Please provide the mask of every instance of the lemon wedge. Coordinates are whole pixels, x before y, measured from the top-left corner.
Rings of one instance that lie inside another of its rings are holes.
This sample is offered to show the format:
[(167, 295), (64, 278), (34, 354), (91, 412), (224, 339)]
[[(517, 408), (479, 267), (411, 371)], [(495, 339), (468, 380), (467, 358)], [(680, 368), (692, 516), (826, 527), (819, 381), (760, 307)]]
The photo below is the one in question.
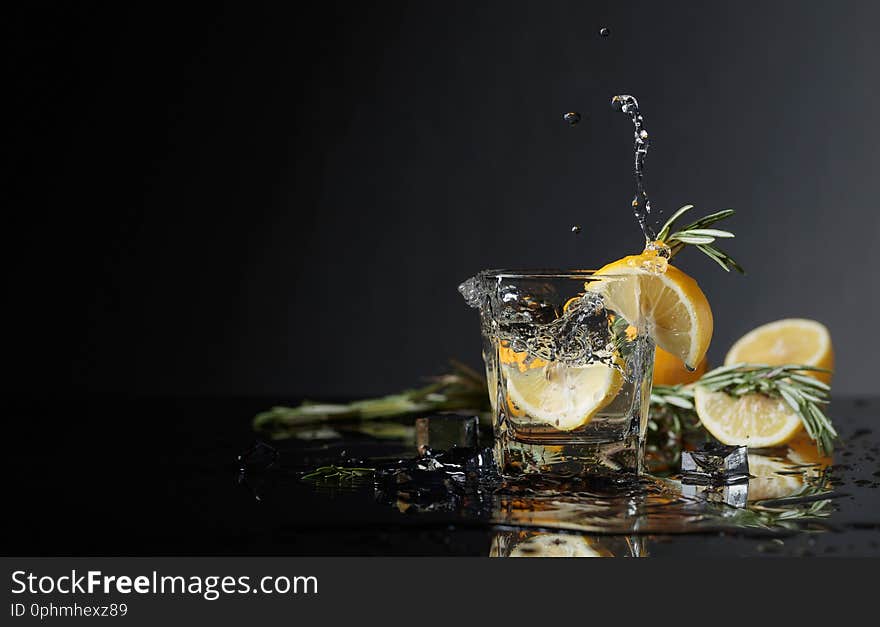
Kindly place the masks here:
[(632, 255), (606, 265), (593, 275), (598, 279), (587, 283), (586, 289), (602, 293), (609, 308), (619, 313), (632, 324), (643, 327), (659, 347), (677, 357), (691, 369), (695, 369), (705, 357), (713, 334), (713, 316), (707, 298), (693, 278), (671, 265), (654, 251), (648, 250), (640, 255)]

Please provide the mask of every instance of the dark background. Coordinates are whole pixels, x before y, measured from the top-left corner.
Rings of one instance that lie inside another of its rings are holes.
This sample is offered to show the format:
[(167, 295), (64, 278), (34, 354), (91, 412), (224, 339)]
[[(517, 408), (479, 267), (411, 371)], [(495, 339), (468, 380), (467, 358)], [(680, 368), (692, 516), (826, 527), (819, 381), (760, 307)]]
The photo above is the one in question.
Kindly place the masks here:
[[(814, 317), (830, 327), (837, 352), (836, 394), (876, 393), (878, 292), (877, 266), (880, 79), (880, 4), (865, 2), (505, 2), (324, 3), (306, 8), (230, 3), (163, 8), (156, 4), (37, 2), (4, 11), (6, 117), (3, 252), (7, 288), (5, 356), (16, 372), (5, 384), (18, 393), (45, 396), (78, 393), (347, 396), (397, 390), (444, 368), (447, 356), (478, 364), (478, 321), (456, 293), (457, 283), (484, 267), (593, 267), (640, 249), (640, 234), (631, 213), (631, 126), (607, 105), (616, 92), (638, 96), (654, 143), (646, 165), (653, 204), (667, 212), (692, 202), (700, 213), (732, 206), (739, 212), (729, 226), (739, 235), (727, 248), (750, 273), (729, 276), (694, 252), (684, 252), (680, 264), (698, 278), (713, 305), (717, 330), (710, 357), (717, 365), (734, 339), (760, 323), (788, 316)], [(583, 112), (585, 121), (571, 130), (559, 118), (568, 109)]]

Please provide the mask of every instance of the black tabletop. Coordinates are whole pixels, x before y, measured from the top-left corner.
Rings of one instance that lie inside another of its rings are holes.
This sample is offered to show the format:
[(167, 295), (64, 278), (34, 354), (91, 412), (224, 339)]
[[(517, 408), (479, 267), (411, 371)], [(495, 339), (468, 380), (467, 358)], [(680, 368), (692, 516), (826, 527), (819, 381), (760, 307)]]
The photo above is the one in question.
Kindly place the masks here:
[[(256, 413), (278, 403), (278, 399), (134, 399), (102, 398), (12, 402), (7, 407), (7, 531), (2, 552), (7, 555), (476, 555), (503, 554), (542, 535), (559, 545), (558, 537), (582, 536), (591, 552), (658, 556), (813, 555), (880, 555), (880, 436), (874, 424), (880, 419), (880, 399), (837, 399), (829, 410), (843, 437), (830, 465), (812, 465), (826, 480), (818, 495), (768, 493), (765, 499), (799, 495), (791, 516), (770, 502), (769, 519), (720, 502), (711, 516), (693, 508), (663, 509), (661, 493), (633, 529), (594, 526), (597, 500), (540, 498), (523, 508), (521, 494), (498, 495), (475, 489), (432, 500), (399, 494), (370, 475), (350, 481), (316, 482), (302, 479), (309, 469), (328, 463), (415, 457), (410, 421), (394, 422), (390, 431), (319, 430), (278, 441), (253, 432), (250, 422)], [(244, 473), (238, 457), (259, 442), (267, 442), (277, 453), (262, 447), (252, 454)], [(785, 471), (776, 477), (782, 486), (792, 480)], [(688, 516), (684, 524), (666, 524), (677, 517)]]

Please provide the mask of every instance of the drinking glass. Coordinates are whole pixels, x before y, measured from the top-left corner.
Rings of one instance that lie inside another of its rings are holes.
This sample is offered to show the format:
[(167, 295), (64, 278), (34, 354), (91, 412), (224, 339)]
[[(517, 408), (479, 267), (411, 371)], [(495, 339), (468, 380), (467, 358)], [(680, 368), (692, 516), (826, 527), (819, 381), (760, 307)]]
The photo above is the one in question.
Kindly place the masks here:
[(614, 310), (604, 294), (609, 284), (627, 278), (581, 270), (485, 270), (458, 287), (468, 304), (480, 311), (482, 349), (493, 416), (495, 460), (502, 475), (554, 473), (569, 475), (637, 475), (641, 470), (651, 388), (654, 345), (646, 331)]

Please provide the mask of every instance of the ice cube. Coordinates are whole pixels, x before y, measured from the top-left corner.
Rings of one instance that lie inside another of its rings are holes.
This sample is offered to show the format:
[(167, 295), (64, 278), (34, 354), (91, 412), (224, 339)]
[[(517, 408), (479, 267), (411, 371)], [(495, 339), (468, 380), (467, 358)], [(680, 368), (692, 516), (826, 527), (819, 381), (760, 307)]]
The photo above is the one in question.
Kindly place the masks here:
[(703, 445), (701, 449), (693, 451), (682, 451), (681, 464), (682, 482), (694, 484), (729, 484), (747, 480), (749, 476), (748, 455), (746, 446), (731, 446), (713, 443)]
[(448, 451), (454, 447), (473, 449), (477, 449), (479, 445), (479, 418), (474, 415), (468, 415), (446, 413), (417, 418), (416, 423), (416, 443), (419, 454), (424, 456), (430, 451)]

